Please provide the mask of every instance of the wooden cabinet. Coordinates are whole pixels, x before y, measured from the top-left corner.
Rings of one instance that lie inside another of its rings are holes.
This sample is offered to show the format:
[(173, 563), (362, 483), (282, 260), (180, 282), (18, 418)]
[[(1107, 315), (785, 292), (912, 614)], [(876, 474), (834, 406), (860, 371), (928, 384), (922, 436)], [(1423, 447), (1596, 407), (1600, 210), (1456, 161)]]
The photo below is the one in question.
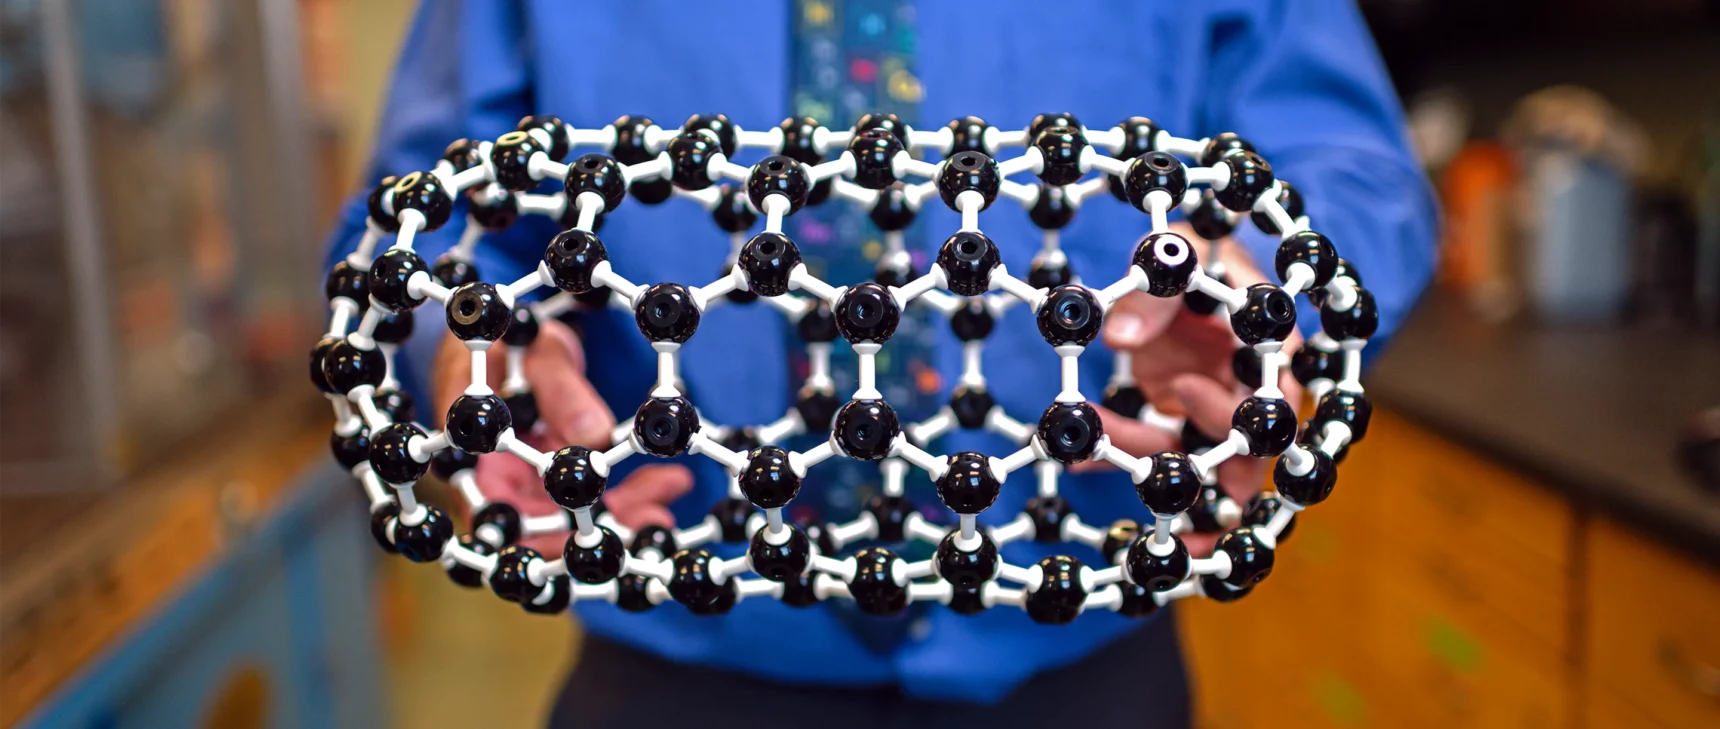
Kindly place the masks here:
[(1720, 727), (1720, 576), (1619, 526), (1597, 520), (1586, 538), (1585, 627), (1584, 694), (1592, 698), (1586, 707), (1591, 718), (1588, 726), (1605, 727), (1608, 716), (1622, 712), (1635, 716), (1637, 725), (1682, 729), (1686, 727)]

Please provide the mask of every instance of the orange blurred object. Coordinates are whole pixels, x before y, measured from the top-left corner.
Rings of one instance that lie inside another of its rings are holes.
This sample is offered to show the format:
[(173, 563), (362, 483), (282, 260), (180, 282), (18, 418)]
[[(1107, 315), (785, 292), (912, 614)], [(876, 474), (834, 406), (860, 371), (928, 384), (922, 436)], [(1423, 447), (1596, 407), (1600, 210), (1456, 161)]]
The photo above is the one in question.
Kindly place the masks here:
[(1462, 294), (1465, 299), (1487, 303), (1506, 303), (1516, 301), (1515, 269), (1511, 232), (1515, 226), (1512, 201), (1519, 173), (1509, 151), (1499, 143), (1478, 141), (1467, 144), (1448, 164), (1439, 182), (1446, 218), (1438, 278), (1442, 285)]

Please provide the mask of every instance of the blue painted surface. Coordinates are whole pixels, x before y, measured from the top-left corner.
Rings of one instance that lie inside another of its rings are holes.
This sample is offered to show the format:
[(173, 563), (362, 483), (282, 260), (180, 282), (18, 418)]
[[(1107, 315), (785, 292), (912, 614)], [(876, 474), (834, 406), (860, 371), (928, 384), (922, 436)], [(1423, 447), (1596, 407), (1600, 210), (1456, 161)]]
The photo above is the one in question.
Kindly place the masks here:
[(380, 656), (375, 636), (371, 586), (376, 551), (369, 546), (361, 499), (349, 477), (330, 464), (304, 473), (284, 504), (179, 593), (115, 642), (25, 718), (19, 727), (111, 727), (115, 729), (198, 726), (230, 676), (248, 667), (263, 671), (268, 687), (267, 721), (273, 727), (376, 727), (384, 722)]

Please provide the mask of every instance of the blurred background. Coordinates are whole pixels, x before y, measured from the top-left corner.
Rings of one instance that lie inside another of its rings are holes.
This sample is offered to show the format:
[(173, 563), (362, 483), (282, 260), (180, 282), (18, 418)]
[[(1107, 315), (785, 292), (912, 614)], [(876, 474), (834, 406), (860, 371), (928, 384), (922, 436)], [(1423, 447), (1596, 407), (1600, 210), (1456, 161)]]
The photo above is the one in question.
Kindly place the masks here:
[[(318, 264), (335, 209), (358, 179), (411, 0), (0, 0), (0, 724), (46, 726), (352, 726), (537, 725), (579, 639), (574, 621), (534, 618), (486, 594), (452, 589), (438, 569), (381, 559), (364, 528), (359, 494), (326, 458), (327, 408), (303, 380), (304, 353), (324, 320)], [(1378, 408), (1372, 437), (1345, 466), (1342, 496), (1302, 516), (1270, 584), (1237, 604), (1180, 607), (1204, 726), (1720, 727), (1720, 4), (1698, 0), (1366, 0), (1362, 4), (1411, 117), (1414, 142), (1441, 197), (1445, 215), (1439, 279), (1366, 382)]]

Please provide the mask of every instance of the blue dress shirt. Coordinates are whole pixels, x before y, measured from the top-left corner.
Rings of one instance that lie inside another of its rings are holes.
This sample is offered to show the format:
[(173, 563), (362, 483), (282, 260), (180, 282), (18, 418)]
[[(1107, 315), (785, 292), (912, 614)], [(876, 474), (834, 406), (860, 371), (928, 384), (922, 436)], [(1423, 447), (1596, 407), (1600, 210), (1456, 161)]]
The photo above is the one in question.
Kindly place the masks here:
[[(1435, 203), (1405, 140), (1401, 108), (1358, 11), (1349, 0), (1215, 0), (1196, 2), (919, 2), (916, 53), (922, 129), (971, 113), (1005, 128), (1021, 128), (1039, 111), (1071, 111), (1093, 128), (1143, 114), (1184, 138), (1235, 130), (1304, 192), (1311, 221), (1362, 271), (1381, 308), (1381, 341), (1401, 321), (1433, 270)], [(382, 176), (429, 168), (455, 137), (494, 139), (528, 113), (553, 113), (579, 128), (600, 127), (622, 114), (644, 114), (671, 128), (693, 113), (721, 111), (747, 129), (767, 129), (789, 114), (791, 2), (688, 4), (667, 1), (425, 0), (401, 51), (364, 189)], [(744, 672), (777, 681), (899, 687), (910, 696), (993, 702), (1034, 673), (1076, 661), (1135, 624), (1103, 610), (1061, 627), (1035, 625), (1017, 608), (999, 607), (973, 618), (935, 609), (899, 648), (885, 655), (868, 651), (825, 608), (791, 608), (769, 599), (749, 599), (725, 617), (696, 617), (674, 604), (637, 616), (601, 603), (576, 606), (587, 629), (675, 660)], [(682, 352), (689, 394), (709, 419), (726, 424), (769, 423), (791, 405), (784, 319), (772, 308), (757, 305), (714, 308)], [(698, 205), (675, 199), (653, 209), (629, 200), (601, 231), (617, 271), (635, 282), (708, 283), (721, 269), (729, 244)], [(996, 400), (1018, 419), (1033, 421), (1058, 391), (1057, 360), (1023, 307), (1015, 307), (988, 341), (986, 368)], [(653, 353), (625, 313), (582, 314), (591, 380), (623, 419), (647, 396), (655, 370)], [(1133, 244), (1147, 227), (1145, 216), (1103, 195), (1084, 206), (1062, 237), (1073, 266), (1087, 281), (1103, 285), (1123, 275)], [(476, 259), (485, 281), (512, 281), (535, 266), (555, 228), (549, 220), (530, 218), (482, 242)], [(1088, 524), (1147, 517), (1124, 476), (1113, 473), (1063, 478), (1063, 494)], [(1041, 240), (1022, 209), (1006, 202), (981, 216), (1010, 270), (1024, 273)], [(445, 326), (432, 305), (400, 363), (404, 383), (422, 394), (431, 352)], [(672, 508), (681, 524), (694, 524), (725, 491), (725, 480), (714, 462), (692, 459), (699, 485)], [(1032, 478), (1011, 479), (982, 523), (1011, 520), (1032, 493)], [(333, 233), (330, 262), (351, 250), (364, 224), (361, 193)], [(1012, 448), (992, 435), (959, 432), (944, 439), (941, 450), (970, 449), (1001, 456)], [(1095, 351), (1082, 359), (1082, 390), (1096, 397), (1110, 371), (1110, 356)], [(934, 357), (947, 384), (960, 374), (960, 344), (945, 330)], [(957, 215), (932, 204), (922, 213), (932, 244), (960, 226)], [(463, 214), (443, 229), (418, 239), (428, 261), (457, 241)], [(1277, 242), (1244, 224), (1237, 235), (1267, 269)], [(1010, 563), (1028, 564), (1054, 549), (1018, 542), (1003, 549)], [(1098, 554), (1078, 545), (1053, 545), (1095, 565)], [(1302, 309), (1304, 331), (1318, 323), (1313, 309)], [(636, 455), (620, 471), (649, 459)]]

